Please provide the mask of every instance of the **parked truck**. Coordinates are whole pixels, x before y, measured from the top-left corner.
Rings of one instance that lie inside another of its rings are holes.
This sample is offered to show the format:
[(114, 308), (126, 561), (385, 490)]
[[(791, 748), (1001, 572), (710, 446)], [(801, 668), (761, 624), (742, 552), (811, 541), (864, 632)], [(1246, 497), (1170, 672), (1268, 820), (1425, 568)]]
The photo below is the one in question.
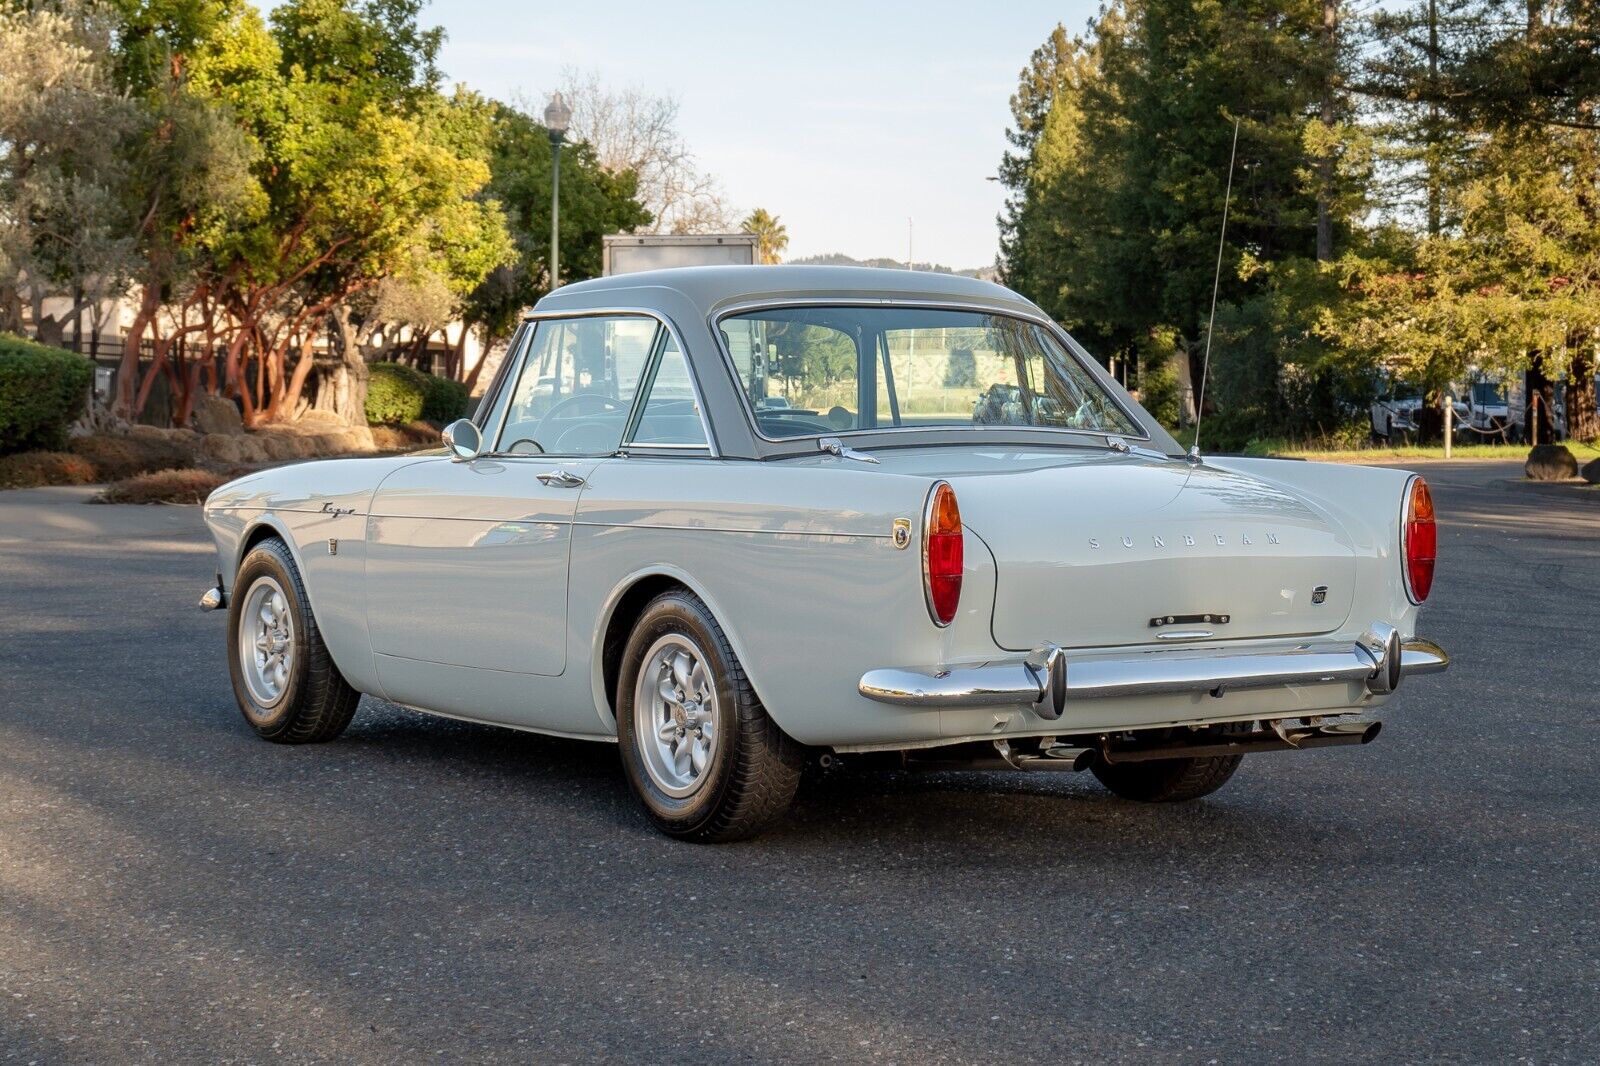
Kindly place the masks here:
[(607, 276), (664, 268), (706, 265), (754, 265), (757, 261), (757, 236), (749, 233), (665, 235), (640, 235), (616, 234), (603, 236), (603, 274)]

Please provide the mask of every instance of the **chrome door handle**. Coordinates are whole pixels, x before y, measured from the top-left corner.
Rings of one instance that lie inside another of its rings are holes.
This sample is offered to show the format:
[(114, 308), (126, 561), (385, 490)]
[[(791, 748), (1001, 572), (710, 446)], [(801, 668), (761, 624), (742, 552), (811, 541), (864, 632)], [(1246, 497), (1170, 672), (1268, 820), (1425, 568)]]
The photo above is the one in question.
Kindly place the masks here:
[(585, 479), (562, 469), (536, 475), (538, 480), (548, 486), (571, 488), (579, 487), (585, 484)]

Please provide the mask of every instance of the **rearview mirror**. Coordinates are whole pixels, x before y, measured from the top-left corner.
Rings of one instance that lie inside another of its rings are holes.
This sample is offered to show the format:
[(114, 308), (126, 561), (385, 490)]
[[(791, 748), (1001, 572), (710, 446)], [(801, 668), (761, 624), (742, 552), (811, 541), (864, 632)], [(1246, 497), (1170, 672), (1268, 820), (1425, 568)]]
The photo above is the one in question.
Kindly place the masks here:
[(481, 435), (475, 424), (467, 419), (460, 419), (446, 426), (442, 432), (442, 438), (452, 455), (452, 461), (459, 462), (471, 461), (481, 455), (482, 445)]

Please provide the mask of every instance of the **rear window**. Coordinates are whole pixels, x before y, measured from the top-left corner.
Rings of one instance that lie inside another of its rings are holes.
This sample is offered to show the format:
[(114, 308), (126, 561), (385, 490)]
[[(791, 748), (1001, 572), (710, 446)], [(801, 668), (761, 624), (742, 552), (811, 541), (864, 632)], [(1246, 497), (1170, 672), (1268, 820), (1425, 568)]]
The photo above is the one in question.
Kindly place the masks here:
[(1001, 314), (936, 308), (827, 306), (766, 309), (723, 317), (717, 325), (735, 365), (761, 435), (777, 439), (869, 430), (963, 426), (1019, 426), (1140, 436), (1144, 433), (1073, 353), (1042, 325)]

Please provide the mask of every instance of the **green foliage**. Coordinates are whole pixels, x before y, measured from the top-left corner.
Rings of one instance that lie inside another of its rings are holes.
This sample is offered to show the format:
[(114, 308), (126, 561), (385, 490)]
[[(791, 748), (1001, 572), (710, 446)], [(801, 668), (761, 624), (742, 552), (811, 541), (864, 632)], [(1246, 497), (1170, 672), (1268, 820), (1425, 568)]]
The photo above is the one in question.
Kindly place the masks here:
[(69, 427), (82, 415), (93, 380), (93, 365), (88, 359), (63, 350), (43, 346), (13, 335), (0, 334), (0, 454), (32, 450), (58, 450), (66, 445)]
[(396, 363), (384, 362), (371, 365), (366, 404), (366, 417), (370, 423), (406, 423), (422, 418), (427, 396), (427, 375), (411, 367)]
[[(1434, 412), (1446, 391), (1476, 372), (1506, 377), (1531, 366), (1553, 377), (1569, 373), (1576, 396), (1588, 396), (1600, 338), (1600, 150), (1600, 75), (1593, 59), (1594, 0), (1558, 0), (1528, 7), (1505, 0), (1430, 0), (1360, 12), (1342, 4), (1331, 30), (1321, 0), (1123, 0), (1104, 9), (1085, 38), (1071, 39), (1058, 26), (1021, 74), (1001, 176), (1012, 194), (1001, 226), (1006, 279), (1085, 339), (1138, 359), (1142, 393), (1166, 408), (1161, 368), (1186, 355), (1196, 376), (1204, 346), (1234, 117), (1241, 120), (1208, 390), (1207, 443), (1237, 447), (1264, 436), (1300, 440), (1337, 438), (1366, 403), (1378, 369), (1423, 386)], [(1578, 434), (1600, 433), (1600, 414), (1580, 403), (1568, 415)]]
[[(551, 231), (552, 148), (547, 129), (531, 116), (514, 107), (499, 103), (487, 104), (490, 180), (485, 193), (502, 209), (514, 250), (507, 261), (488, 273), (465, 302), (466, 320), (482, 327), (492, 340), (508, 336), (522, 309), (532, 305), (550, 289), (549, 258)], [(630, 232), (652, 220), (638, 198), (638, 177), (632, 170), (608, 170), (600, 165), (591, 146), (581, 142), (564, 144), (560, 153), (560, 262), (564, 281), (598, 276), (602, 268), (602, 236), (609, 233)]]
[(427, 421), (447, 424), (465, 416), (468, 408), (469, 394), (466, 386), (461, 382), (431, 374), (423, 374), (424, 399), (420, 417)]
[(744, 232), (755, 235), (758, 239), (758, 251), (757, 262), (765, 264), (775, 264), (780, 262), (784, 251), (788, 245), (788, 237), (786, 229), (778, 217), (773, 215), (763, 208), (756, 208), (741, 222), (741, 227)]
[(1138, 362), (1138, 390), (1140, 404), (1165, 427), (1172, 431), (1179, 427), (1181, 404), (1181, 387), (1179, 375), (1180, 360), (1187, 358), (1178, 342), (1175, 332), (1168, 328), (1159, 328), (1139, 339), (1136, 350)]

